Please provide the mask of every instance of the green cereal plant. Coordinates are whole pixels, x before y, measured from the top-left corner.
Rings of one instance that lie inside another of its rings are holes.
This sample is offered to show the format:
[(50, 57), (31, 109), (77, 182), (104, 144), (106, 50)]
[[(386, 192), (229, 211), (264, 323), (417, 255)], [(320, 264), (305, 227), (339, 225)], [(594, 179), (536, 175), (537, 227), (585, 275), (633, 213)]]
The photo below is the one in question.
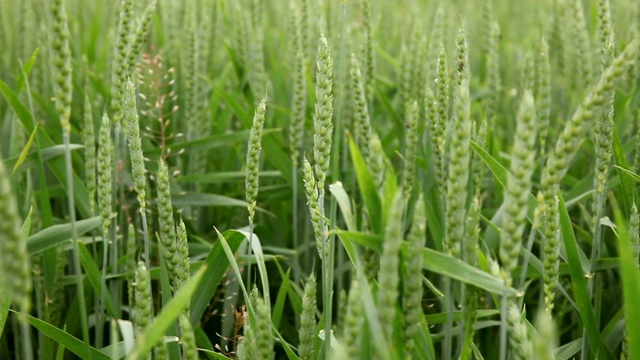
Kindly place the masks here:
[[(332, 120), (333, 114), (333, 61), (326, 37), (321, 33), (319, 41), (317, 56), (317, 64), (315, 90), (316, 94), (316, 100), (313, 118), (314, 130), (313, 140), (314, 172), (317, 191), (317, 215), (310, 205), (312, 221), (316, 235), (316, 241), (323, 266), (323, 306), (325, 317), (325, 333), (329, 334), (331, 330), (332, 318), (332, 298), (331, 294), (333, 290), (333, 248), (331, 238), (327, 236), (327, 225), (325, 221), (324, 199), (326, 179), (331, 160), (331, 150), (333, 131), (333, 124)], [(330, 353), (331, 336), (327, 336), (324, 345), (325, 352)], [(305, 170), (305, 187), (312, 183), (306, 179), (311, 180)], [(321, 224), (317, 229), (315, 223)]]
[[(445, 31), (446, 13), (442, 3), (439, 3), (435, 12), (432, 26), (430, 30), (430, 36), (429, 47), (426, 60), (431, 61), (438, 58), (442, 48), (442, 44), (445, 40)], [(429, 66), (427, 69), (426, 79), (428, 87), (431, 86), (431, 82), (438, 78), (437, 71), (438, 71), (437, 67)]]
[(146, 7), (140, 18), (139, 22), (131, 42), (129, 51), (127, 54), (128, 76), (132, 78), (136, 66), (137, 58), (140, 54), (145, 41), (147, 38), (149, 33), (151, 22), (155, 13), (157, 4), (157, 0), (151, 0), (149, 4)]
[(333, 83), (333, 61), (327, 40), (323, 34), (321, 34), (318, 47), (316, 81), (315, 85), (316, 97), (315, 109), (313, 117), (314, 130), (313, 141), (313, 155), (315, 163), (314, 169), (319, 196), (319, 204), (322, 211), (324, 208), (324, 198), (326, 178), (330, 163), (333, 127), (332, 119), (333, 115), (333, 97), (332, 93)]
[(355, 111), (354, 114), (355, 119), (354, 124), (355, 140), (359, 147), (366, 162), (370, 165), (372, 158), (369, 143), (372, 131), (371, 126), (363, 78), (358, 60), (355, 54), (352, 54), (351, 59), (350, 77), (351, 79), (351, 95), (353, 99)]
[(56, 249), (56, 260), (53, 289), (49, 296), (49, 301), (46, 303), (49, 310), (49, 323), (59, 328), (63, 327), (63, 314), (65, 306), (65, 271), (67, 263), (67, 253), (61, 248)]
[(368, 163), (371, 174), (379, 191), (381, 190), (385, 181), (386, 169), (387, 164), (385, 163), (386, 155), (384, 150), (382, 146), (381, 140), (376, 132), (372, 132), (369, 142), (369, 154), (371, 155), (370, 160)]
[(181, 260), (178, 255), (178, 249), (176, 229), (171, 198), (170, 182), (168, 170), (166, 163), (161, 159), (158, 161), (157, 192), (158, 216), (160, 232), (159, 238), (162, 249), (162, 253), (165, 260), (171, 284), (172, 290), (175, 292), (181, 287), (183, 278), (181, 272), (182, 265)]
[(320, 256), (322, 257), (324, 245), (322, 237), (322, 229), (323, 223), (319, 201), (318, 189), (317, 187), (314, 172), (309, 162), (304, 156), (303, 161), (303, 168), (305, 191), (312, 225), (317, 249)]
[(410, 73), (410, 84), (411, 88), (410, 97), (406, 99), (409, 103), (415, 99), (419, 99), (423, 101), (425, 97), (425, 81), (428, 71), (429, 63), (422, 60), (426, 58), (428, 50), (426, 37), (423, 29), (423, 25), (418, 21), (415, 26), (411, 41), (411, 52), (409, 61)]
[(100, 310), (98, 314), (98, 322), (102, 324), (102, 316), (105, 302), (104, 298), (106, 296), (106, 283), (109, 243), (109, 236), (111, 224), (111, 218), (113, 210), (112, 204), (113, 186), (113, 173), (114, 165), (113, 152), (114, 150), (111, 137), (111, 126), (109, 116), (104, 111), (98, 138), (99, 142), (97, 158), (97, 182), (98, 204), (100, 212), (103, 240), (103, 254), (102, 271), (101, 294)]
[[(594, 138), (595, 156), (595, 171), (593, 183), (594, 189), (592, 206), (591, 210), (593, 218), (592, 224), (593, 238), (593, 244), (591, 254), (591, 271), (595, 272), (595, 264), (601, 255), (603, 245), (602, 238), (601, 219), (604, 213), (607, 197), (607, 187), (612, 156), (612, 152), (614, 121), (614, 107), (615, 93), (612, 93), (607, 104), (605, 104), (596, 118), (594, 129), (595, 134)], [(604, 72), (610, 66), (614, 58), (614, 35), (609, 0), (598, 0), (598, 31), (602, 68)], [(602, 283), (602, 277), (597, 275), (588, 279), (589, 296), (594, 297), (595, 291), (595, 311), (600, 314)], [(588, 351), (586, 331), (583, 331), (583, 351), (586, 355)]]
[(624, 51), (614, 59), (611, 65), (603, 73), (599, 81), (591, 90), (566, 124), (555, 145), (554, 151), (549, 157), (543, 170), (541, 182), (541, 192), (539, 198), (538, 210), (544, 217), (542, 233), (543, 237), (543, 256), (546, 310), (552, 311), (558, 279), (559, 253), (559, 221), (556, 196), (559, 190), (560, 182), (568, 170), (571, 161), (575, 156), (586, 133), (593, 123), (595, 112), (601, 110), (608, 102), (612, 95), (617, 82), (621, 79), (629, 63), (635, 57), (640, 39), (636, 38), (628, 44)]
[[(248, 331), (250, 341), (247, 348), (246, 359), (263, 359), (268, 360), (274, 358), (273, 346), (274, 346), (273, 338), (271, 330), (272, 325), (271, 320), (269, 306), (262, 297), (258, 294), (258, 290), (254, 287), (251, 293), (251, 301), (255, 310), (255, 320), (248, 329), (245, 329), (245, 337)], [(248, 320), (245, 324), (249, 324)]]
[[(640, 216), (635, 202), (632, 206), (629, 221), (629, 235), (631, 242), (633, 246), (633, 253), (636, 265), (640, 267)], [(621, 347), (621, 354), (620, 359), (624, 360), (628, 359), (628, 347), (629, 337), (625, 330), (625, 332)]]
[(547, 143), (551, 114), (551, 71), (549, 55), (549, 46), (545, 38), (543, 37), (540, 44), (540, 49), (538, 57), (537, 73), (535, 93), (535, 97), (537, 115), (539, 132), (538, 133), (540, 148), (543, 155), (547, 154)]
[(403, 193), (406, 200), (410, 198), (414, 186), (416, 181), (416, 161), (418, 149), (419, 131), (419, 108), (418, 104), (415, 100), (404, 105), (406, 109), (405, 113), (407, 118), (407, 127), (405, 131), (405, 137), (404, 168), (402, 184)]
[(570, 43), (574, 45), (572, 48), (572, 56), (574, 60), (572, 64), (575, 68), (574, 77), (575, 81), (574, 86), (574, 90), (581, 94), (586, 87), (591, 86), (594, 78), (592, 70), (592, 49), (590, 43), (588, 29), (584, 15), (584, 11), (581, 0), (569, 0), (569, 17), (571, 29), (569, 33), (571, 34)]
[(83, 127), (82, 136), (84, 145), (85, 157), (85, 178), (87, 189), (89, 196), (89, 204), (91, 213), (94, 213), (95, 209), (96, 179), (96, 146), (95, 129), (93, 119), (91, 102), (86, 94), (84, 101)]
[(124, 101), (125, 132), (128, 139), (129, 152), (131, 159), (132, 175), (135, 189), (140, 207), (140, 212), (143, 226), (144, 242), (145, 260), (148, 267), (150, 258), (149, 251), (149, 246), (148, 229), (146, 215), (146, 172), (140, 132), (140, 127), (138, 114), (136, 106), (136, 91), (135, 86), (131, 81), (127, 81), (125, 88)]
[(363, 39), (362, 46), (363, 72), (365, 95), (369, 102), (373, 100), (375, 88), (375, 76), (374, 72), (375, 66), (375, 61), (373, 45), (373, 35), (371, 7), (371, 0), (361, 0), (362, 13), (363, 17)]
[[(295, 53), (294, 58), (293, 85), (291, 104), (291, 111), (289, 129), (289, 136), (290, 154), (292, 162), (293, 196), (292, 202), (293, 206), (292, 216), (293, 230), (293, 240), (294, 248), (298, 248), (299, 243), (298, 218), (298, 171), (300, 163), (300, 157), (301, 151), (304, 147), (307, 98), (306, 69), (307, 65), (305, 36), (307, 29), (303, 29), (303, 9), (299, 14), (296, 10), (296, 6), (292, 6), (294, 14), (294, 29), (293, 44)], [(305, 1), (303, 1), (302, 7), (306, 6)], [(291, 4), (295, 4), (294, 0)]]
[(110, 120), (106, 112), (104, 112), (102, 118), (101, 126), (99, 131), (97, 161), (97, 181), (98, 203), (102, 224), (103, 237), (105, 241), (105, 248), (107, 245), (106, 241), (110, 230), (112, 209), (113, 175), (113, 146), (111, 136), (111, 127)]
[(499, 253), (505, 280), (509, 286), (512, 281), (512, 275), (518, 264), (522, 247), (522, 237), (526, 223), (527, 203), (532, 185), (531, 177), (535, 169), (535, 145), (537, 130), (536, 108), (531, 90), (526, 88), (518, 110), (515, 139), (511, 153), (511, 160), (510, 169), (504, 194), (504, 207), (505, 211), (502, 220), (502, 229), (500, 239), (500, 249)]
[(196, 344), (196, 340), (193, 328), (189, 319), (187, 315), (181, 314), (179, 318), (180, 334), (181, 334), (180, 341), (182, 347), (182, 351), (183, 359), (188, 360), (195, 360), (199, 359), (198, 352), (198, 348)]
[(527, 327), (515, 302), (509, 301), (507, 320), (508, 318), (510, 338), (509, 336), (511, 348), (511, 355), (510, 359), (522, 360), (533, 359), (533, 345), (530, 339)]
[(69, 43), (69, 31), (66, 11), (63, 0), (55, 0), (51, 2), (52, 28), (52, 33), (50, 37), (50, 45), (54, 96), (55, 102), (55, 109), (59, 116), (63, 134), (69, 134), (71, 130), (70, 118), (71, 114), (72, 90), (72, 80), (71, 53)]
[(535, 88), (535, 60), (532, 51), (527, 51), (524, 56), (524, 60), (522, 63), (522, 71), (521, 88), (524, 89), (522, 94), (524, 97), (524, 91), (529, 90), (533, 91)]
[(555, 359), (554, 351), (557, 346), (557, 339), (558, 339), (555, 325), (551, 316), (543, 311), (539, 311), (536, 317), (535, 326), (538, 333), (533, 338), (533, 350), (536, 355), (537, 359), (544, 360), (551, 360)]
[[(181, 216), (176, 227), (177, 241), (177, 250), (174, 256), (177, 256), (178, 268), (179, 268), (178, 273), (180, 278), (179, 281), (182, 285), (189, 279), (190, 275), (190, 263), (188, 241), (188, 237), (185, 224)], [(188, 305), (185, 309), (185, 313), (189, 313), (189, 308)]]
[[(481, 228), (480, 230), (481, 206), (479, 200), (479, 191), (475, 191), (468, 211), (465, 232), (465, 238), (463, 242), (463, 260), (467, 263), (473, 266), (477, 266), (478, 260), (478, 254)], [(476, 322), (476, 311), (478, 307), (479, 293), (477, 289), (472, 286), (464, 285), (463, 286), (463, 306), (464, 334), (461, 357), (463, 359), (469, 359), (471, 355), (471, 344), (475, 331), (474, 326)], [(473, 168), (478, 168), (477, 164)]]
[(245, 188), (246, 200), (248, 204), (249, 221), (252, 225), (255, 213), (256, 203), (259, 186), (259, 171), (262, 135), (265, 120), (266, 104), (266, 98), (263, 98), (257, 106), (254, 114), (253, 123), (250, 134), (246, 159), (246, 173)]
[(153, 312), (151, 288), (151, 281), (149, 271), (144, 262), (140, 261), (137, 266), (135, 274), (135, 281), (134, 286), (135, 292), (134, 313), (133, 320), (137, 334), (142, 334), (152, 321), (154, 316)]
[(449, 95), (450, 91), (449, 84), (449, 71), (446, 50), (441, 43), (439, 49), (439, 54), (437, 58), (434, 96), (433, 103), (434, 101), (435, 112), (429, 111), (433, 117), (431, 121), (431, 139), (435, 157), (434, 164), (436, 172), (436, 181), (441, 192), (444, 194), (446, 181), (446, 166), (445, 153), (447, 124), (449, 124), (449, 112), (450, 102)]
[(402, 221), (405, 203), (402, 192), (398, 191), (394, 197), (386, 227), (384, 236), (382, 253), (380, 257), (380, 268), (378, 276), (379, 287), (378, 296), (378, 310), (379, 320), (383, 327), (383, 332), (387, 341), (392, 342), (393, 325), (396, 312), (396, 307), (399, 296), (400, 274), (399, 275), (400, 252), (403, 241), (402, 225)]
[(111, 105), (113, 112), (113, 122), (118, 129), (123, 116), (122, 110), (123, 88), (128, 76), (132, 74), (127, 74), (127, 70), (130, 70), (128, 60), (132, 30), (133, 8), (133, 0), (122, 0), (121, 6), (121, 10), (119, 14), (115, 48), (114, 53), (114, 58), (112, 67), (111, 90)]
[[(265, 120), (266, 104), (266, 96), (257, 106), (254, 115), (252, 128), (250, 134), (246, 160), (245, 194), (248, 205), (248, 217), (250, 229), (249, 244), (249, 255), (252, 250), (253, 230), (253, 226), (259, 186), (259, 176), (261, 145), (263, 129)], [(250, 263), (248, 263), (247, 268), (248, 284), (251, 284)]]
[(422, 311), (423, 286), (422, 279), (423, 257), (421, 253), (426, 241), (426, 218), (424, 198), (421, 193), (415, 205), (415, 210), (412, 227), (407, 238), (408, 243), (407, 256), (404, 261), (405, 262), (403, 279), (402, 300), (402, 304), (404, 347), (405, 358), (410, 358), (412, 352), (416, 347), (416, 339), (418, 335), (420, 324), (420, 315)]
[(485, 115), (490, 124), (494, 124), (494, 119), (497, 113), (500, 102), (501, 94), (500, 60), (500, 38), (501, 36), (500, 27), (497, 21), (493, 21), (488, 25), (490, 26), (486, 42), (485, 65), (486, 72), (485, 83), (487, 93)]
[(348, 359), (357, 359), (361, 353), (361, 337), (363, 326), (365, 323), (365, 313), (361, 301), (361, 295), (358, 281), (354, 279), (352, 283), (348, 297), (348, 305), (344, 320), (343, 333), (343, 338), (342, 342)]
[(296, 16), (294, 36), (294, 50), (295, 48), (293, 79), (293, 87), (291, 103), (291, 110), (289, 130), (289, 135), (290, 153), (293, 166), (293, 175), (296, 175), (300, 160), (300, 155), (301, 151), (304, 147), (304, 129), (306, 114), (307, 95), (306, 76), (306, 63), (303, 38), (302, 20)]
[(20, 310), (28, 314), (31, 308), (32, 274), (31, 274), (29, 257), (27, 251), (27, 240), (21, 230), (22, 221), (20, 217), (15, 197), (11, 187), (9, 176), (5, 168), (4, 162), (0, 160), (0, 215), (2, 219), (0, 223), (0, 264), (3, 274), (0, 278), (0, 286), (4, 286), (3, 292), (17, 305)]
[(315, 337), (315, 330), (317, 325), (316, 320), (316, 282), (315, 275), (312, 273), (309, 277), (305, 286), (302, 301), (302, 312), (300, 315), (300, 319), (299, 338), (300, 342), (298, 348), (298, 355), (301, 360), (311, 360), (316, 359), (316, 356), (313, 345)]
[(472, 125), (470, 117), (469, 73), (467, 68), (468, 56), (465, 31), (460, 29), (457, 40), (458, 45), (456, 85), (454, 95), (454, 109), (451, 133), (451, 142), (449, 151), (449, 166), (447, 187), (446, 191), (445, 246), (446, 251), (455, 257), (459, 256), (464, 235), (465, 213), (465, 205), (467, 197), (467, 185), (470, 173), (469, 169), (470, 157), (470, 144), (472, 129)]

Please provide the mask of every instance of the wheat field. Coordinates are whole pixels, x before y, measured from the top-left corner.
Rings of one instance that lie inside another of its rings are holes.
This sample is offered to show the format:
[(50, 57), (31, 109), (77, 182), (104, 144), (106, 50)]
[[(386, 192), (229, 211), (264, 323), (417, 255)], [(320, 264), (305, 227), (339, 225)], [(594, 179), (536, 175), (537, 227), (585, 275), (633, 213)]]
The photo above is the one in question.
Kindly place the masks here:
[(426, 0), (422, 1), (342, 0), (0, 0), (0, 351), (0, 359), (303, 359), (640, 359), (640, 216), (637, 209), (640, 167), (640, 3), (633, 0)]

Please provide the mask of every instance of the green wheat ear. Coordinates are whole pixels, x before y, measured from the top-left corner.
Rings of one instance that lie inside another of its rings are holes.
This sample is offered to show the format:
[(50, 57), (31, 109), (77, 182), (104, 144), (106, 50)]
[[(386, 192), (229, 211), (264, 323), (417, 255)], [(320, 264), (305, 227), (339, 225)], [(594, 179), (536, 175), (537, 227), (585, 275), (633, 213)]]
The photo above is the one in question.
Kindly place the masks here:
[(253, 120), (253, 124), (250, 135), (246, 159), (246, 174), (245, 188), (246, 200), (248, 204), (249, 220), (252, 224), (254, 217), (259, 186), (259, 171), (262, 136), (265, 119), (266, 105), (266, 98), (263, 98), (256, 108)]
[(309, 277), (305, 286), (302, 301), (302, 312), (300, 315), (300, 325), (299, 334), (300, 344), (298, 348), (298, 354), (301, 360), (312, 360), (316, 358), (313, 344), (315, 336), (315, 330), (317, 325), (316, 320), (316, 313), (317, 309), (316, 304), (316, 289), (317, 285), (315, 275), (312, 273)]
[(4, 162), (0, 160), (0, 217), (3, 221), (0, 221), (0, 269), (2, 269), (2, 275), (0, 275), (0, 288), (8, 295), (10, 299), (16, 303), (21, 311), (29, 313), (31, 306), (32, 277), (31, 270), (27, 248), (26, 234), (23, 234), (21, 230), (22, 221), (20, 218), (16, 201), (14, 197), (10, 182), (9, 174), (6, 172)]

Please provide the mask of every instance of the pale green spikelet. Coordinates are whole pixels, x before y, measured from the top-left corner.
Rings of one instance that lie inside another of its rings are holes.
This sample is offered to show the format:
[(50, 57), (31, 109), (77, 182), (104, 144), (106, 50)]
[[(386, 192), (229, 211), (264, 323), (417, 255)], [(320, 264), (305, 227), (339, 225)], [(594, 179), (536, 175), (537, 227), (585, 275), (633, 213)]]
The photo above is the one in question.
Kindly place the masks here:
[(6, 172), (4, 162), (0, 160), (0, 217), (3, 221), (0, 221), (0, 266), (2, 270), (2, 274), (0, 277), (0, 286), (5, 285), (3, 291), (8, 295), (11, 300), (17, 304), (19, 309), (25, 313), (29, 313), (31, 306), (32, 277), (29, 256), (27, 250), (27, 240), (21, 230), (22, 223), (16, 201), (13, 194), (10, 181), (9, 174)]
[(304, 292), (302, 300), (302, 312), (300, 316), (300, 324), (299, 335), (300, 343), (298, 347), (298, 354), (301, 360), (312, 360), (316, 358), (313, 344), (315, 336), (316, 320), (316, 282), (315, 275), (312, 273), (304, 287)]
[(259, 186), (259, 174), (262, 134), (265, 120), (266, 104), (266, 98), (263, 98), (256, 108), (253, 120), (253, 124), (250, 134), (249, 142), (246, 159), (246, 171), (245, 188), (246, 200), (248, 204), (249, 220), (252, 224), (254, 216)]
[(373, 44), (373, 39), (372, 20), (370, 0), (361, 0), (363, 19), (363, 29), (364, 33), (362, 47), (363, 70), (364, 86), (366, 98), (370, 101), (373, 100), (375, 88), (375, 77), (374, 73), (375, 63)]
[(131, 75), (126, 73), (129, 69), (127, 60), (130, 49), (131, 24), (133, 16), (133, 0), (122, 0), (119, 16), (114, 58), (112, 67), (111, 90), (111, 105), (113, 112), (113, 121), (117, 128), (123, 118), (122, 107), (123, 93), (124, 87), (127, 77)]
[(540, 148), (543, 155), (546, 155), (547, 151), (547, 141), (549, 129), (551, 113), (551, 72), (549, 54), (549, 47), (545, 39), (542, 38), (540, 46), (540, 51), (538, 57), (537, 77), (535, 93), (535, 99), (536, 103), (539, 132), (539, 138)]
[[(444, 4), (440, 3), (435, 13), (432, 26), (430, 32), (430, 36), (429, 47), (427, 56), (427, 60), (430, 61), (437, 58), (442, 49), (442, 43), (444, 42), (445, 32), (445, 26), (446, 16)], [(426, 79), (428, 83), (439, 77), (437, 67), (429, 66), (427, 69)]]
[(396, 312), (396, 307), (399, 296), (399, 292), (400, 276), (399, 272), (400, 252), (403, 241), (402, 226), (402, 219), (404, 207), (404, 199), (401, 191), (398, 191), (394, 197), (385, 231), (383, 243), (383, 249), (380, 259), (380, 268), (378, 276), (379, 288), (382, 290), (378, 292), (378, 310), (379, 320), (383, 327), (383, 332), (387, 341), (392, 342), (393, 324)]
[(543, 263), (544, 269), (543, 276), (545, 299), (546, 311), (551, 313), (554, 307), (555, 293), (558, 283), (558, 273), (560, 261), (559, 258), (560, 245), (559, 232), (559, 222), (558, 201), (557, 196), (551, 202), (545, 199), (544, 227), (543, 230), (544, 243), (543, 252)]
[(557, 339), (556, 328), (552, 318), (550, 315), (543, 311), (539, 311), (536, 317), (536, 321), (535, 322), (538, 333), (533, 339), (534, 353), (536, 354), (536, 358), (540, 360), (555, 360), (554, 350), (557, 348)]
[(350, 291), (348, 297), (348, 305), (346, 314), (344, 320), (343, 338), (342, 343), (346, 350), (349, 359), (357, 359), (361, 353), (361, 335), (366, 316), (361, 301), (361, 294), (359, 284), (355, 279), (351, 285)]
[(332, 120), (333, 112), (333, 97), (332, 93), (333, 81), (332, 68), (333, 70), (333, 61), (327, 41), (323, 33), (321, 34), (318, 47), (317, 60), (317, 68), (315, 89), (316, 91), (316, 98), (315, 109), (313, 119), (314, 126), (313, 145), (313, 153), (315, 164), (314, 169), (319, 195), (321, 209), (324, 208), (322, 204), (324, 197), (326, 178), (330, 163), (331, 156), (330, 156), (332, 140), (333, 126)]
[(145, 41), (147, 38), (149, 33), (151, 22), (155, 13), (157, 4), (157, 0), (152, 0), (146, 7), (141, 16), (130, 46), (127, 56), (128, 70), (128, 76), (133, 76), (137, 58), (140, 54)]
[(356, 143), (359, 147), (366, 162), (370, 165), (371, 157), (371, 153), (369, 147), (369, 143), (372, 131), (369, 116), (366, 94), (361, 71), (358, 60), (355, 54), (352, 54), (351, 59), (350, 78), (351, 76), (351, 94), (355, 108), (354, 117), (355, 115), (354, 128)]
[[(454, 72), (455, 85), (462, 86), (465, 81), (469, 82), (470, 78), (470, 74), (469, 53), (466, 31), (465, 27), (463, 25), (458, 31), (456, 38), (456, 62)], [(454, 95), (454, 103), (456, 101)]]
[(525, 53), (523, 64), (522, 62), (522, 74), (521, 87), (523, 90), (523, 95), (525, 90), (531, 90), (535, 89), (535, 62), (533, 54), (530, 50)]
[(302, 19), (295, 22), (296, 27), (294, 35), (295, 56), (294, 59), (293, 88), (291, 104), (291, 111), (289, 131), (289, 140), (292, 162), (295, 169), (299, 167), (301, 149), (304, 149), (304, 129), (306, 114), (307, 97), (306, 74), (306, 61), (303, 34), (305, 31), (301, 28), (302, 24)]
[(249, 357), (246, 359), (263, 359), (268, 360), (274, 358), (273, 348), (274, 344), (271, 329), (271, 320), (269, 306), (265, 301), (258, 293), (258, 292), (255, 286), (251, 294), (251, 299), (255, 312), (255, 324), (256, 326), (249, 329), (253, 334), (255, 342), (255, 357)]
[(419, 112), (418, 104), (415, 100), (406, 105), (407, 128), (405, 132), (405, 138), (404, 169), (402, 183), (403, 192), (405, 199), (409, 199), (416, 181), (416, 161), (418, 149), (418, 140), (420, 135), (418, 130)]
[(113, 159), (113, 146), (111, 136), (111, 129), (110, 120), (106, 112), (104, 111), (101, 126), (99, 132), (99, 142), (97, 160), (97, 182), (98, 202), (102, 223), (103, 237), (107, 239), (111, 222), (112, 206), (113, 176), (113, 170), (114, 166)]
[(407, 239), (408, 241), (407, 256), (405, 260), (402, 297), (403, 320), (404, 350), (405, 358), (409, 358), (412, 352), (416, 347), (416, 339), (420, 329), (420, 315), (422, 311), (423, 284), (422, 279), (423, 257), (420, 255), (425, 245), (426, 239), (426, 217), (424, 199), (421, 193), (415, 205), (415, 212), (412, 226)]
[(387, 166), (385, 162), (386, 156), (380, 139), (376, 132), (372, 132), (369, 142), (369, 148), (370, 160), (368, 163), (371, 174), (376, 184), (378, 189), (382, 189), (383, 185), (385, 181), (386, 170), (386, 166)]
[(67, 16), (65, 6), (63, 0), (55, 0), (51, 2), (52, 30), (50, 37), (51, 45), (51, 52), (53, 87), (55, 102), (55, 107), (58, 114), (63, 132), (67, 134), (71, 133), (70, 115), (71, 117), (72, 89), (72, 79), (71, 54), (69, 42), (69, 32)]
[(528, 329), (517, 306), (514, 301), (509, 301), (507, 319), (509, 327), (509, 339), (512, 353), (510, 359), (524, 360), (533, 359), (533, 344), (529, 338)]
[(502, 221), (502, 227), (499, 253), (507, 284), (511, 284), (511, 277), (518, 263), (522, 246), (522, 235), (526, 224), (527, 204), (532, 185), (531, 177), (535, 168), (535, 144), (537, 132), (536, 115), (536, 109), (531, 91), (526, 89), (518, 110), (515, 139), (511, 153), (511, 164), (504, 195), (505, 200), (504, 205), (505, 210)]
[(135, 275), (135, 282), (134, 286), (135, 290), (134, 323), (137, 334), (142, 334), (147, 328), (153, 319), (154, 316), (153, 311), (151, 289), (151, 283), (149, 271), (144, 262), (140, 261), (138, 263)]
[(468, 56), (464, 28), (458, 34), (458, 45), (456, 87), (454, 95), (454, 102), (453, 127), (451, 131), (451, 141), (449, 157), (450, 161), (449, 166), (446, 194), (445, 237), (445, 248), (447, 252), (455, 257), (459, 256), (465, 230), (465, 204), (467, 196), (467, 185), (470, 174), (469, 168), (470, 158), (470, 142), (472, 134), (472, 125), (470, 117), (470, 101), (468, 77), (469, 73), (467, 68)]
[(188, 360), (195, 360), (199, 359), (197, 346), (193, 328), (187, 315), (181, 314), (179, 318), (180, 334), (181, 334), (180, 343), (181, 343), (183, 359)]
[(96, 144), (95, 131), (93, 119), (91, 103), (88, 96), (85, 94), (83, 120), (84, 118), (82, 136), (84, 145), (85, 157), (85, 178), (87, 190), (89, 197), (89, 204), (91, 213), (93, 214), (95, 210), (96, 178)]
[(57, 327), (62, 328), (63, 326), (63, 314), (66, 306), (65, 295), (65, 286), (64, 279), (66, 275), (65, 272), (67, 261), (67, 253), (60, 247), (56, 249), (56, 262), (53, 289), (49, 296), (48, 306), (49, 308), (49, 323)]
[(314, 174), (311, 166), (308, 160), (304, 156), (303, 161), (303, 169), (305, 189), (307, 199), (307, 203), (310, 213), (310, 215), (317, 247), (319, 254), (321, 254), (323, 249), (322, 234), (322, 225), (321, 210), (319, 204), (318, 190)]
[[(612, 93), (608, 104), (604, 106), (601, 113), (597, 116), (594, 129), (595, 135), (595, 155), (596, 159), (595, 168), (593, 201), (592, 205), (593, 223), (593, 233), (599, 232), (600, 221), (606, 202), (606, 192), (612, 155), (613, 132), (614, 126), (614, 105), (615, 95)], [(614, 57), (614, 40), (613, 25), (611, 21), (611, 14), (609, 1), (605, 0), (599, 0), (598, 5), (598, 29), (600, 44), (600, 51), (602, 60), (603, 72), (610, 65)], [(593, 246), (592, 256), (594, 261), (599, 257), (601, 249), (600, 238), (601, 234), (597, 234), (596, 237), (598, 243)]]
[(131, 81), (127, 81), (125, 88), (123, 112), (125, 116), (125, 130), (128, 141), (129, 150), (131, 158), (132, 175), (134, 183), (134, 187), (137, 195), (141, 213), (146, 209), (146, 173), (142, 148), (139, 120), (136, 104), (136, 91), (135, 86)]
[(487, 48), (485, 56), (485, 60), (486, 76), (485, 81), (487, 90), (486, 107), (485, 113), (486, 115), (486, 119), (491, 123), (493, 123), (500, 103), (501, 93), (500, 60), (500, 52), (499, 43), (501, 35), (499, 25), (497, 21), (491, 22), (487, 41)]
[[(179, 282), (181, 287), (189, 279), (190, 275), (190, 262), (188, 242), (188, 237), (185, 224), (181, 216), (176, 227), (177, 241), (177, 250), (175, 254), (177, 259), (178, 267)], [(189, 309), (188, 304), (184, 313), (188, 313)]]
[(447, 60), (447, 55), (444, 46), (440, 43), (440, 51), (437, 60), (434, 97), (434, 104), (435, 112), (430, 111), (433, 117), (431, 121), (431, 140), (433, 144), (435, 157), (434, 164), (436, 171), (436, 177), (438, 186), (441, 192), (445, 192), (446, 176), (446, 171), (445, 150), (447, 125), (449, 122), (449, 108), (450, 104), (449, 95), (450, 90), (449, 85), (449, 70)]
[(574, 90), (582, 93), (587, 86), (591, 86), (593, 81), (592, 62), (592, 51), (589, 39), (589, 35), (584, 15), (584, 11), (581, 0), (569, 0), (569, 15), (571, 30), (571, 41), (574, 45), (572, 55), (574, 60), (572, 65), (575, 67), (574, 76)]
[(162, 252), (165, 259), (168, 272), (171, 283), (172, 290), (176, 291), (181, 285), (182, 276), (180, 270), (182, 265), (177, 254), (178, 250), (176, 229), (171, 199), (170, 183), (168, 169), (166, 163), (160, 158), (159, 163), (157, 181), (157, 190), (158, 216), (160, 232), (159, 236), (162, 247)]

